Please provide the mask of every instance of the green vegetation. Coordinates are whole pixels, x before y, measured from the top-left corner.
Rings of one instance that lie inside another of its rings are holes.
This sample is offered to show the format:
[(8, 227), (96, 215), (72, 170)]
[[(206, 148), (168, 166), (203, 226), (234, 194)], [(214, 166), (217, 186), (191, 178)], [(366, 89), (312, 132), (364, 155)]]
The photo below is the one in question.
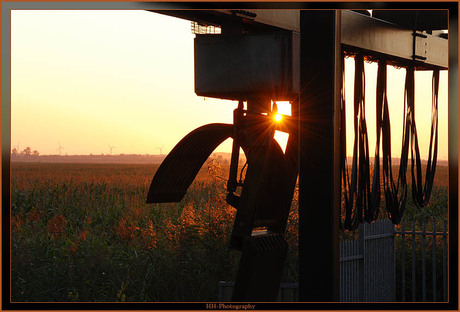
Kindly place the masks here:
[[(149, 185), (157, 166), (140, 165), (62, 164), (39, 164), (13, 163), (11, 189), (11, 228), (12, 302), (37, 301), (84, 301), (88, 302), (147, 301), (216, 301), (218, 280), (233, 281), (241, 253), (227, 249), (235, 212), (225, 201), (225, 181), (217, 177), (226, 177), (222, 169), (214, 165), (203, 168), (182, 202), (173, 204), (146, 205), (145, 200)], [(285, 281), (294, 281), (296, 277), (296, 235), (294, 231), (297, 223), (291, 220), (289, 240), (291, 244), (290, 260), (285, 272)]]
[[(225, 201), (225, 178), (227, 174), (220, 165), (212, 162), (204, 166), (190, 188), (183, 201), (179, 203), (147, 205), (145, 201), (148, 188), (158, 165), (18, 163), (12, 163), (11, 174), (11, 228), (12, 302), (64, 302), (68, 301), (91, 302), (135, 302), (216, 301), (218, 281), (233, 281), (236, 275), (240, 252), (228, 250), (228, 240), (232, 229), (235, 212)], [(298, 195), (296, 190), (288, 222), (287, 237), (290, 248), (282, 282), (297, 282)], [(433, 198), (428, 209), (418, 212), (409, 206), (406, 215), (408, 220), (413, 216), (442, 221), (446, 219), (447, 189), (442, 183), (433, 191)], [(441, 167), (437, 174), (441, 180), (445, 178)], [(406, 256), (410, 256), (407, 245)]]

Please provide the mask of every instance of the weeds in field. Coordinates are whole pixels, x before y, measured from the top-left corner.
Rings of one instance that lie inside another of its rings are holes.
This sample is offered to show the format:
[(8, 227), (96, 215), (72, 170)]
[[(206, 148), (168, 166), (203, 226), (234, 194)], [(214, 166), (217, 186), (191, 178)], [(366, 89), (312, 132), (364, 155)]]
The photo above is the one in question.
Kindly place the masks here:
[[(11, 180), (11, 228), (12, 302), (22, 302), (85, 301), (89, 302), (186, 301), (217, 301), (217, 286), (219, 280), (230, 281), (235, 279), (240, 253), (227, 249), (236, 209), (226, 204), (225, 171), (216, 160), (204, 166), (181, 203), (147, 205), (145, 201), (148, 188), (157, 166), (136, 165), (54, 164), (30, 164), (12, 163)], [(298, 272), (298, 190), (296, 188), (287, 226), (286, 238), (290, 246), (282, 282), (297, 282)], [(444, 203), (432, 203), (428, 212), (430, 216), (440, 214)], [(435, 190), (433, 196), (442, 202), (444, 192)]]
[(12, 300), (17, 302), (30, 301), (75, 301), (106, 302), (129, 301), (217, 301), (217, 285), (219, 280), (234, 280), (240, 253), (228, 250), (228, 239), (231, 232), (235, 210), (225, 203), (225, 182), (215, 177), (222, 174), (219, 164), (213, 163), (209, 169), (205, 166), (181, 203), (146, 205), (145, 199), (150, 181), (157, 167), (142, 165), (100, 165), (12, 164), (11, 203), (11, 230)]

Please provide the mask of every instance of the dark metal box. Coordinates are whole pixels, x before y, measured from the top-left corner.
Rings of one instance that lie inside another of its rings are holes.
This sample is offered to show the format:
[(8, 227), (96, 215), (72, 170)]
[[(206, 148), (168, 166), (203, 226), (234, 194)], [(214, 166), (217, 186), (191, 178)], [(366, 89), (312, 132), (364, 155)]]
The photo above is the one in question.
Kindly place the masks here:
[(202, 96), (236, 100), (245, 100), (251, 98), (269, 98), (273, 100), (290, 100), (298, 94), (300, 77), (299, 68), (299, 56), (300, 38), (299, 34), (291, 32), (278, 32), (274, 33), (251, 35), (196, 35), (195, 42), (195, 94)]

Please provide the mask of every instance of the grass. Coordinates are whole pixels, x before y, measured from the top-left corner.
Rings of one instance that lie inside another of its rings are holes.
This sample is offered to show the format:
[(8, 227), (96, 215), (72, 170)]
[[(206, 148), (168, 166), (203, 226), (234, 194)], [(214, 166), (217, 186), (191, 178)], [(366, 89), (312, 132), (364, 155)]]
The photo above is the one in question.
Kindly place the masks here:
[[(131, 165), (12, 163), (11, 188), (11, 226), (12, 302), (82, 301), (91, 302), (129, 302), (216, 301), (218, 280), (234, 280), (240, 256), (239, 252), (228, 250), (228, 241), (236, 211), (225, 203), (225, 182), (219, 176), (224, 177), (225, 173), (219, 166), (209, 166), (202, 169), (181, 203), (146, 205), (145, 199), (149, 185), (157, 166), (141, 165)], [(296, 278), (295, 248), (292, 248), (285, 276), (286, 281), (292, 281)], [(296, 243), (292, 229), (290, 239), (291, 244)], [(295, 227), (295, 222), (291, 222), (290, 230)]]
[[(225, 181), (219, 177), (226, 177), (226, 171), (216, 163), (211, 162), (201, 170), (181, 203), (147, 205), (145, 201), (148, 188), (158, 165), (13, 163), (11, 169), (11, 264), (12, 268), (11, 293), (13, 302), (167, 302), (216, 301), (218, 281), (233, 281), (236, 275), (240, 252), (228, 250), (228, 242), (233, 224), (235, 210), (225, 203)], [(298, 203), (296, 190), (286, 232), (286, 237), (290, 247), (282, 281), (288, 283), (297, 282)], [(445, 218), (445, 198), (446, 188), (441, 187), (434, 190), (431, 206), (418, 216)], [(409, 207), (406, 216), (416, 216), (416, 211)], [(436, 176), (444, 177), (441, 166)]]

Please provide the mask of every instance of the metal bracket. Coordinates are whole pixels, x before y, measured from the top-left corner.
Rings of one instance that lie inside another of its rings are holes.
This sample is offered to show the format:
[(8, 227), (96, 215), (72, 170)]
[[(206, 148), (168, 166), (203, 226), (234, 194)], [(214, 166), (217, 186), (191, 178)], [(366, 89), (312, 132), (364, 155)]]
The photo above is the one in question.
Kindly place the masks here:
[(412, 59), (415, 61), (423, 61), (427, 60), (427, 56), (426, 58), (427, 52), (427, 35), (424, 34), (416, 31), (414, 31), (412, 35), (413, 35), (413, 50)]
[(244, 10), (230, 10), (232, 14), (241, 17), (246, 18), (252, 20), (254, 20), (257, 16), (257, 14), (256, 13)]

